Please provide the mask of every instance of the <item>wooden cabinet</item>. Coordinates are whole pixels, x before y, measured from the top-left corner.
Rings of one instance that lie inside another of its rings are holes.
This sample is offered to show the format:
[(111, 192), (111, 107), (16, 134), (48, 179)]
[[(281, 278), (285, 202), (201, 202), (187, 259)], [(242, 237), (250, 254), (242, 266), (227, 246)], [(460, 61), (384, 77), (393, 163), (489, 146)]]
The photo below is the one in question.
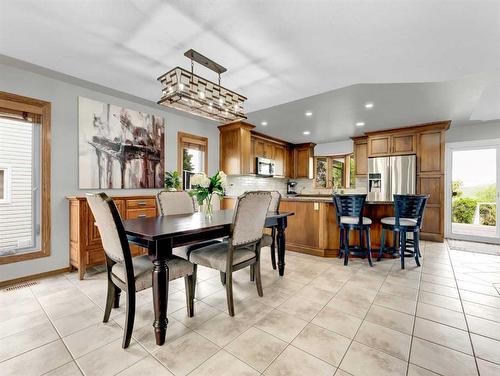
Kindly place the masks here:
[[(74, 197), (68, 197), (69, 205), (69, 237), (70, 265), (79, 270), (80, 279), (83, 279), (86, 269), (91, 266), (100, 265), (105, 263), (105, 258), (100, 235), (90, 208), (85, 197)], [(127, 219), (143, 217), (152, 217), (157, 216), (156, 202), (154, 196), (135, 196), (131, 197), (115, 197), (113, 199), (122, 218)], [(141, 247), (131, 244), (130, 247), (132, 256), (147, 254), (147, 250)]]
[(373, 135), (368, 137), (368, 157), (374, 157), (392, 155), (416, 154), (416, 135), (413, 133), (398, 132), (398, 133), (391, 134)]
[(444, 133), (438, 129), (437, 131), (423, 132), (418, 134), (418, 159), (419, 173), (440, 173), (444, 172)]
[(253, 161), (256, 160), (253, 157), (251, 137), (251, 131), (254, 127), (253, 125), (242, 122), (236, 122), (219, 126), (220, 136), (220, 154), (219, 168), (228, 175), (241, 175), (254, 173)]
[(353, 138), (354, 145), (353, 146), (355, 162), (355, 172), (356, 176), (361, 177), (366, 177), (368, 170), (368, 153), (367, 136)]
[(286, 165), (286, 147), (282, 145), (274, 145), (273, 148), (273, 158), (275, 162), (275, 175), (278, 176), (287, 176)]
[(412, 133), (408, 134), (403, 133), (399, 134), (395, 134), (391, 136), (391, 153), (397, 155), (412, 154), (416, 154), (416, 135)]
[(297, 179), (303, 178), (306, 179), (312, 179), (314, 171), (313, 161), (314, 155), (314, 148), (315, 144), (311, 143), (302, 144), (294, 145), (293, 149), (294, 163), (294, 170), (293, 177)]
[(368, 155), (371, 157), (383, 156), (391, 154), (391, 139), (390, 135), (384, 135), (382, 136), (372, 136), (368, 138)]

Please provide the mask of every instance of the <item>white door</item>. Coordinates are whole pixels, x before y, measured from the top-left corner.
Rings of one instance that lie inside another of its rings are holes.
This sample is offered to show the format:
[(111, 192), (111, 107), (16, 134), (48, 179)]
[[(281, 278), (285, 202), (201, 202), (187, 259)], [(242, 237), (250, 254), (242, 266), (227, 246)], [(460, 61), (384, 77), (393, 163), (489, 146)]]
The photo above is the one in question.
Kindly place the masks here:
[(494, 243), (500, 243), (500, 226), (496, 224), (500, 213), (499, 196), (500, 178), (500, 141), (495, 141), (457, 143), (447, 144), (446, 163), (446, 237), (456, 239)]

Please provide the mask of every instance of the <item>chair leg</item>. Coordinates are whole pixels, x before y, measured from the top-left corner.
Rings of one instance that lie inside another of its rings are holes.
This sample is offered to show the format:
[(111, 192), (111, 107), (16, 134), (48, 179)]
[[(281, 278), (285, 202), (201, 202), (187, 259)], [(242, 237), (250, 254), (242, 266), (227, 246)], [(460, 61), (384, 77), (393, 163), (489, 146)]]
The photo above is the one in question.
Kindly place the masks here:
[(116, 304), (119, 303), (119, 299), (121, 290), (108, 278), (108, 286), (106, 302), (104, 315), (103, 322), (105, 323), (109, 321), (110, 313), (111, 315), (112, 308), (117, 308)]
[(339, 253), (339, 258), (342, 258), (343, 254), (344, 242), (344, 229), (342, 228), (340, 228), (340, 236)]
[(394, 231), (393, 232), (393, 240), (394, 248), (397, 254), (398, 251), (399, 253), (399, 246), (398, 246), (400, 239), (398, 239), (399, 233), (400, 232)]
[(417, 232), (413, 232), (414, 251), (414, 255), (417, 266), (419, 267), (421, 266), (420, 263), (419, 258), (420, 254), (419, 233)]
[(344, 249), (344, 266), (346, 266), (348, 265), (349, 247), (349, 229), (345, 229), (344, 232), (345, 232)]
[(263, 297), (263, 293), (261, 277), (260, 268), (260, 259), (258, 259), (254, 265), (254, 273), (258, 295), (261, 297)]
[(195, 264), (193, 264), (192, 285), (192, 294), (193, 300), (195, 297), (196, 288), (197, 278), (197, 265)]
[(221, 271), (220, 274), (220, 278), (222, 285), (226, 285), (226, 273), (225, 273)]
[(228, 312), (230, 316), (234, 316), (234, 308), (232, 282), (232, 272), (230, 271), (223, 274), (227, 275), (226, 276), (226, 285), (225, 283), (227, 299)]
[(370, 227), (367, 227), (366, 230), (366, 244), (368, 260), (370, 267), (373, 267), (371, 251), (371, 246), (370, 231)]
[(124, 335), (122, 344), (122, 348), (126, 348), (129, 346), (133, 330), (135, 315), (135, 292), (128, 292), (127, 294), (126, 319), (124, 331)]
[(194, 300), (193, 291), (194, 293), (193, 284), (193, 275), (189, 275), (184, 277), (185, 283), (185, 291), (186, 295), (187, 311), (188, 317), (193, 317), (194, 315)]
[(359, 229), (359, 246), (360, 250), (362, 253), (362, 258), (363, 260), (366, 256), (364, 252), (363, 251), (364, 247), (363, 246), (363, 229)]
[(400, 231), (399, 238), (400, 236), (400, 257), (401, 269), (405, 269), (405, 260), (406, 240), (406, 232), (404, 231)]
[(254, 265), (250, 265), (250, 281), (253, 282), (255, 281), (255, 269)]
[(273, 270), (276, 270), (276, 241), (275, 243), (276, 237), (276, 230), (274, 226), (271, 231), (272, 241), (270, 248), (271, 255), (271, 259), (272, 265)]
[(383, 255), (384, 248), (385, 246), (385, 242), (386, 230), (383, 226), (382, 228), (381, 237), (381, 241), (379, 253), (377, 259), (377, 261), (380, 261), (382, 259)]

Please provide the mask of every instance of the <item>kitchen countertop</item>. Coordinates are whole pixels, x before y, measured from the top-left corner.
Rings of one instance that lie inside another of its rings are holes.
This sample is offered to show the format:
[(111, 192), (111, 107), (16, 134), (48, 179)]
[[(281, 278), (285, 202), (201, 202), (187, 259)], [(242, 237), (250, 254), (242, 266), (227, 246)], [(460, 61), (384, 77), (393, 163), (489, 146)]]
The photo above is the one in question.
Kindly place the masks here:
[[(281, 201), (288, 201), (309, 202), (316, 202), (333, 203), (332, 196), (328, 195), (320, 196), (296, 195), (298, 196), (282, 196)], [(369, 205), (391, 205), (394, 203), (391, 201), (366, 201), (365, 203)], [(229, 198), (238, 198), (235, 196), (223, 196)]]

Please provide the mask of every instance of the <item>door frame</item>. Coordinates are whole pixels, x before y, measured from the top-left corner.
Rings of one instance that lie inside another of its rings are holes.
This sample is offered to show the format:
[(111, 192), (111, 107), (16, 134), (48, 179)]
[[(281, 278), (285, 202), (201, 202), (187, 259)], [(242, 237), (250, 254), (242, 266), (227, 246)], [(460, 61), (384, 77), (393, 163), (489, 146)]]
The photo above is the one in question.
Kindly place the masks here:
[[(500, 139), (493, 139), (491, 140), (481, 140), (446, 143), (445, 146), (445, 228), (445, 238), (496, 244), (500, 244), (500, 223), (497, 222), (500, 218), (500, 207), (499, 203), (500, 191)], [(496, 212), (497, 224), (496, 228), (497, 234), (496, 238), (489, 237), (452, 234), (451, 210), (452, 206), (452, 176), (453, 160), (452, 155), (453, 151), (466, 150), (473, 150), (475, 149), (496, 149), (496, 155), (497, 159), (496, 164), (497, 169), (496, 174), (497, 203), (496, 208)]]

